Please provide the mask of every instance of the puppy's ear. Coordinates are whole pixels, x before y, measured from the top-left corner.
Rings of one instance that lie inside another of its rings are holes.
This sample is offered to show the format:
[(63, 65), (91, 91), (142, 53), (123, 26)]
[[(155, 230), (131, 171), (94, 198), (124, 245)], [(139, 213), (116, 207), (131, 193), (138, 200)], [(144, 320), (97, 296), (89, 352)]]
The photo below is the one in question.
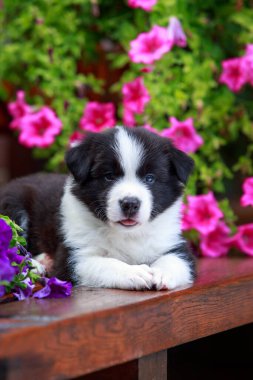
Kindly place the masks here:
[(91, 160), (89, 150), (90, 152), (90, 141), (85, 141), (81, 143), (81, 144), (69, 149), (66, 153), (65, 156), (65, 161), (67, 166), (69, 170), (72, 174), (77, 182), (81, 183), (85, 182), (88, 176), (90, 167), (91, 165)]
[(189, 176), (192, 172), (194, 168), (194, 163), (193, 159), (183, 152), (179, 150), (172, 145), (171, 144), (170, 151), (170, 158), (172, 165), (173, 168), (179, 180), (184, 184), (186, 184)]

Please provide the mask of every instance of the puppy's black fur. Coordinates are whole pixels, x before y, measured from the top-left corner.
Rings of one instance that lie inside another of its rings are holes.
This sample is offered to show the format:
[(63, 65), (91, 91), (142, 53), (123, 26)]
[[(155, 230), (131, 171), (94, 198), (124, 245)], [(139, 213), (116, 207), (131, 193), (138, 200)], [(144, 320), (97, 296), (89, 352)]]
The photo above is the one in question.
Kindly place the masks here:
[(45, 252), (53, 256), (59, 244), (60, 237), (58, 232), (59, 228), (59, 210), (64, 184), (66, 179), (66, 175), (54, 174), (43, 174), (42, 173), (16, 179), (0, 189), (0, 214), (7, 215), (24, 229), (24, 236), (26, 237), (28, 245), (28, 250), (34, 255)]

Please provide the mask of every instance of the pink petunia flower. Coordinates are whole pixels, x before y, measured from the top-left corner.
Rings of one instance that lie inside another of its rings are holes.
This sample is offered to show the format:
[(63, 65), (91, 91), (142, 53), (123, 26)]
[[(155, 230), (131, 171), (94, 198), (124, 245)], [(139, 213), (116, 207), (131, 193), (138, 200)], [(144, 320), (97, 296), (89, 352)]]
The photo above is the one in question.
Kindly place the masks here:
[(122, 89), (123, 97), (123, 103), (124, 105), (128, 110), (138, 114), (141, 114), (144, 110), (145, 106), (150, 100), (150, 96), (145, 86), (144, 85), (143, 78), (139, 77), (134, 80), (130, 82), (124, 84)]
[(169, 121), (171, 122), (171, 127), (163, 130), (161, 133), (162, 136), (170, 138), (173, 141), (177, 148), (187, 153), (193, 153), (203, 144), (203, 140), (201, 136), (197, 134), (193, 124), (193, 119), (189, 118), (183, 121), (179, 121), (174, 117), (170, 117)]
[(245, 253), (250, 256), (253, 256), (253, 223), (249, 223), (249, 224), (242, 225), (238, 227), (238, 231), (233, 238), (233, 244), (241, 251)]
[(32, 112), (32, 108), (25, 102), (25, 95), (24, 91), (17, 91), (16, 97), (17, 97), (16, 101), (12, 102), (8, 104), (8, 110), (14, 120), (10, 123), (10, 128), (15, 129), (19, 129), (20, 127), (20, 119), (24, 116), (31, 113)]
[(76, 146), (77, 145), (83, 140), (85, 136), (83, 132), (79, 131), (76, 131), (72, 133), (69, 138), (69, 146), (72, 147)]
[(130, 47), (129, 56), (132, 62), (138, 63), (151, 64), (158, 60), (166, 53), (171, 50), (171, 45), (168, 38), (168, 33), (167, 28), (161, 27), (156, 25), (148, 32), (139, 34), (139, 36), (134, 40), (130, 42)]
[(213, 231), (206, 235), (201, 235), (200, 249), (203, 256), (216, 258), (217, 257), (223, 256), (227, 254), (231, 246), (231, 237), (229, 236), (230, 232), (230, 230), (228, 226), (222, 221), (219, 221)]
[(246, 47), (245, 55), (241, 58), (244, 62), (244, 66), (246, 69), (247, 76), (247, 80), (253, 87), (253, 44), (247, 44)]
[(105, 128), (109, 128), (115, 126), (116, 122), (115, 117), (115, 108), (113, 103), (101, 103), (94, 101), (87, 103), (82, 117), (80, 121), (80, 129), (86, 130), (94, 132), (98, 132)]
[(134, 127), (136, 124), (135, 115), (133, 111), (127, 108), (127, 107), (123, 102), (123, 124), (126, 126), (130, 127)]
[(221, 75), (219, 79), (219, 82), (227, 85), (231, 91), (236, 92), (238, 92), (247, 81), (248, 79), (248, 72), (244, 57), (239, 57), (241, 58), (234, 58), (226, 60), (222, 62), (222, 66), (223, 70)]
[(246, 56), (251, 55), (253, 55), (253, 44), (248, 44), (247, 43), (245, 52)]
[(128, 0), (128, 5), (132, 8), (141, 8), (146, 11), (151, 11), (153, 7), (157, 2), (157, 0)]
[(191, 230), (193, 228), (192, 225), (191, 221), (188, 215), (188, 206), (186, 204), (182, 203), (181, 210), (181, 227), (183, 231)]
[(223, 217), (223, 213), (219, 208), (216, 200), (212, 192), (210, 192), (204, 195), (190, 196), (187, 197), (188, 204), (183, 208), (183, 230), (195, 229), (203, 235), (209, 234), (211, 232), (216, 228), (219, 220)]
[(241, 198), (240, 200), (240, 204), (243, 206), (253, 206), (253, 177), (249, 177), (247, 178), (246, 178), (243, 184), (243, 189), (244, 193)]
[(143, 67), (142, 67), (140, 71), (143, 73), (149, 73), (153, 71), (154, 69), (154, 65), (147, 65)]
[(49, 146), (54, 142), (55, 138), (60, 132), (62, 128), (62, 123), (59, 118), (58, 119), (53, 110), (46, 106), (44, 106), (37, 112), (23, 116), (20, 120), (20, 129), (19, 142), (24, 145), (28, 147), (36, 147), (45, 148)]
[(159, 134), (158, 130), (157, 130), (151, 126), (152, 125), (145, 123), (147, 124), (145, 124), (141, 127), (147, 130), (156, 134)]
[(168, 31), (168, 38), (172, 48), (175, 44), (176, 45), (180, 47), (186, 47), (187, 45), (187, 38), (182, 28), (180, 21), (175, 17), (171, 17), (169, 22)]

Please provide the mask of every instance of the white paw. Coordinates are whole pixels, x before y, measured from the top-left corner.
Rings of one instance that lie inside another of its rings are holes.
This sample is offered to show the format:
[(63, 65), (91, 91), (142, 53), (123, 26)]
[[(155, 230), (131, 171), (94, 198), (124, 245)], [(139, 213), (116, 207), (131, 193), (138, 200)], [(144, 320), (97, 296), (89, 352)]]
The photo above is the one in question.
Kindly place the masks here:
[(172, 290), (176, 288), (183, 287), (191, 284), (192, 282), (189, 278), (188, 274), (186, 275), (182, 273), (172, 272), (167, 270), (165, 274), (165, 272), (159, 268), (152, 268), (154, 272), (153, 276), (153, 280), (154, 288), (157, 290)]
[(153, 286), (153, 269), (148, 266), (144, 264), (140, 265), (131, 265), (124, 274), (123, 279), (122, 277), (120, 283), (121, 281), (120, 288), (123, 289), (136, 290), (151, 289)]
[(168, 284), (168, 279), (164, 275), (161, 270), (157, 268), (153, 268), (153, 288), (157, 290), (167, 290), (169, 289)]
[(42, 253), (34, 257), (33, 261), (37, 262), (35, 264), (39, 271), (42, 270), (43, 270), (43, 274), (47, 273), (48, 275), (52, 269), (53, 265), (53, 261), (51, 257), (46, 253)]
[(34, 259), (28, 259), (31, 261), (33, 269), (32, 268), (32, 272), (36, 273), (36, 274), (44, 276), (46, 273), (46, 267), (38, 261)]

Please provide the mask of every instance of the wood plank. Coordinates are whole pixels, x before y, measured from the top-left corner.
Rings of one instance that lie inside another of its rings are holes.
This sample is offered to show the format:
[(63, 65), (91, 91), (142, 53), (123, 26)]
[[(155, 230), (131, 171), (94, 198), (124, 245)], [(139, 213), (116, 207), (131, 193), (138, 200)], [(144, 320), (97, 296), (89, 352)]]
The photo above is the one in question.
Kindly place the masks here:
[(0, 306), (0, 322), (3, 318), (6, 324), (0, 328), (0, 378), (8, 372), (8, 380), (16, 379), (20, 380), (37, 377), (43, 380), (72, 378), (138, 358), (190, 341), (238, 326), (253, 322), (253, 260), (249, 258), (235, 259), (224, 258), (215, 260), (207, 259), (200, 260), (198, 280), (193, 287), (175, 292), (165, 291), (161, 292), (149, 291), (144, 292), (97, 289), (76, 288), (69, 299), (53, 300), (28, 300)]

